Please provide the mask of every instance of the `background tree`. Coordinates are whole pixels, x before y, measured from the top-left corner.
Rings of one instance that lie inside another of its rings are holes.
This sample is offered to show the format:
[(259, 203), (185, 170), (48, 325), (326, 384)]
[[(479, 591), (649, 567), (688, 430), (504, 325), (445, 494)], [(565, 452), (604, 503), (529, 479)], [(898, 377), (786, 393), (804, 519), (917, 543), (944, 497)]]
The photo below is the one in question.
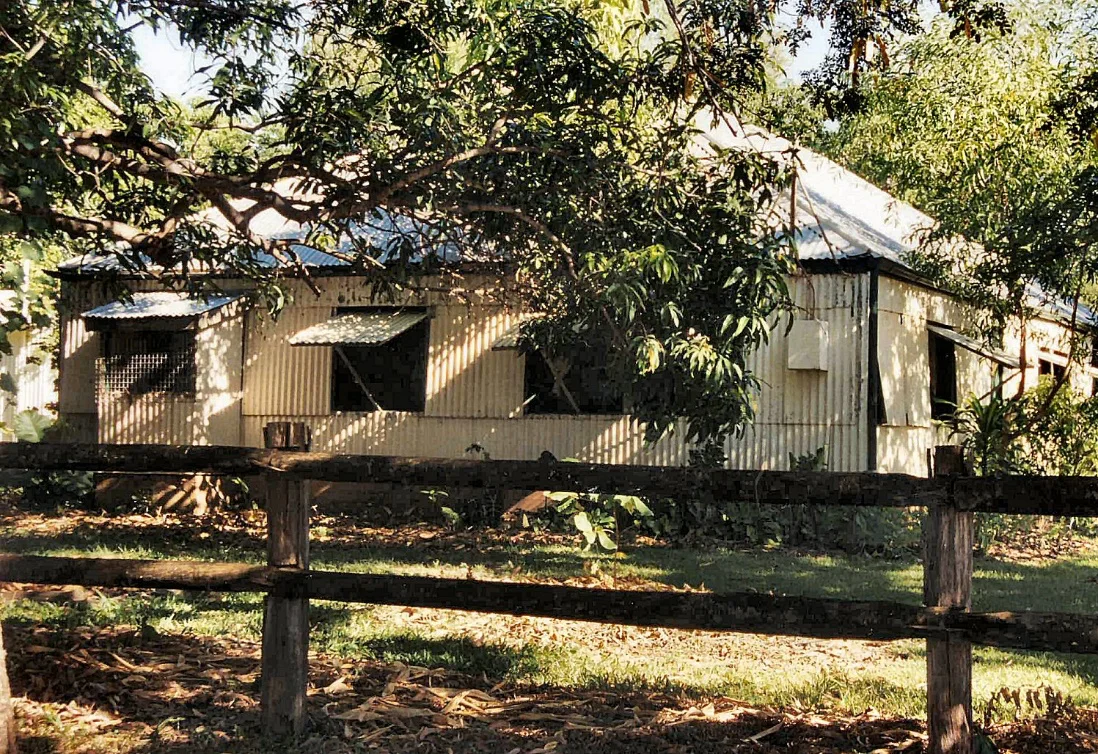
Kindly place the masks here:
[[(747, 419), (753, 378), (742, 368), (746, 354), (767, 336), (766, 318), (784, 303), (785, 257), (758, 224), (780, 175), (776, 166), (750, 153), (704, 154), (695, 148), (694, 116), (760, 84), (762, 18), (752, 7), (721, 0), (664, 5), (498, 0), (389, 2), (170, 0), (131, 3), (94, 0), (14, 1), (0, 11), (0, 221), (6, 231), (33, 237), (61, 233), (74, 248), (114, 253), (130, 269), (188, 270), (194, 263), (226, 262), (270, 289), (281, 273), (262, 263), (273, 256), (299, 275), (295, 242), (342, 254), (380, 287), (409, 283), (409, 274), (437, 271), (441, 257), (505, 261), (513, 268), (519, 296), (551, 316), (529, 334), (546, 347), (607, 347), (614, 355), (612, 374), (630, 394), (632, 410), (657, 434), (684, 415), (697, 436), (729, 431)], [(139, 70), (129, 30), (133, 23), (169, 26), (215, 61), (196, 113), (158, 94)], [(302, 228), (298, 239), (257, 234), (251, 221), (264, 210)]]
[[(1098, 39), (1078, 3), (1011, 7), (1006, 31), (969, 38), (941, 18), (925, 33), (911, 38), (896, 50), (889, 70), (862, 80), (863, 109), (842, 119), (834, 133), (819, 132), (819, 146), (863, 176), (926, 211), (936, 222), (915, 260), (930, 275), (987, 311), (989, 329), (1000, 330), (1008, 316), (1029, 317), (1033, 293), (1043, 293), (1053, 300), (1067, 301), (1067, 316), (1073, 315), (1074, 303), (1093, 286), (1098, 265), (1094, 242), (1094, 169), (1096, 153), (1079, 88), (1098, 50)], [(960, 235), (980, 245), (978, 251), (953, 242)]]

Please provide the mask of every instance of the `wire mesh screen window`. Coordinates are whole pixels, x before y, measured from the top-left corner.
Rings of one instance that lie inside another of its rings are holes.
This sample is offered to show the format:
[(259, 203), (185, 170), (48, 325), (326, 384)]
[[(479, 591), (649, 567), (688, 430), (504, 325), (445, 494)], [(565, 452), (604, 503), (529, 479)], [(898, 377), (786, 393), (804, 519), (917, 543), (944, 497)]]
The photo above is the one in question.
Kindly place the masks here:
[(104, 343), (105, 352), (101, 362), (101, 389), (108, 393), (148, 394), (152, 393), (191, 394), (195, 393), (195, 338), (193, 332), (134, 331), (108, 333)]

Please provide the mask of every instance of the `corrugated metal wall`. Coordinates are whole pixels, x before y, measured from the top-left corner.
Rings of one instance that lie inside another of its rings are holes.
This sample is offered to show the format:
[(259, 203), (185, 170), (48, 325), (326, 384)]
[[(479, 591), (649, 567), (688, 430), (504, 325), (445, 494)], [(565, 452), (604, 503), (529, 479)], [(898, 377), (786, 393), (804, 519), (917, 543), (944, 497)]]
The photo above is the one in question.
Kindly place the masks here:
[(193, 397), (160, 393), (133, 396), (122, 393), (98, 392), (98, 441), (104, 443), (128, 443), (241, 445), (241, 373), (244, 321), (243, 314), (231, 306), (201, 318), (196, 335), (196, 389)]
[(100, 354), (99, 334), (87, 331), (84, 320), (78, 314), (104, 302), (105, 297), (97, 292), (97, 286), (90, 284), (78, 284), (63, 282), (61, 286), (60, 317), (59, 402), (59, 412), (63, 415), (96, 414), (95, 386), (96, 382), (96, 360)]
[[(8, 334), (12, 354), (0, 354), (0, 373), (10, 376), (16, 388), (15, 395), (0, 389), (0, 422), (10, 425), (15, 415), (23, 411), (32, 410), (49, 413), (47, 406), (57, 401), (56, 373), (52, 367), (48, 354), (38, 354), (31, 334), (25, 330)], [(0, 440), (12, 439), (0, 430)]]
[(131, 396), (124, 394), (103, 394), (99, 402), (99, 443), (113, 443), (187, 444), (191, 445), (208, 444), (202, 420), (202, 403), (193, 397), (158, 394)]
[(681, 465), (687, 461), (682, 443), (667, 438), (653, 446), (643, 444), (643, 429), (625, 417), (581, 416), (535, 416), (516, 418), (469, 418), (437, 417), (393, 412), (364, 414), (349, 413), (319, 417), (283, 416), (245, 416), (245, 442), (251, 445), (262, 445), (262, 428), (269, 421), (307, 421), (313, 430), (314, 449), (345, 453), (419, 456), (424, 457), (480, 457), (481, 450), (494, 459), (535, 459), (546, 449), (560, 459), (575, 458), (593, 462)]
[[(1028, 389), (1034, 387), (1039, 379), (1039, 361), (1046, 360), (1058, 365), (1066, 365), (1071, 351), (1070, 331), (1060, 323), (1047, 319), (1033, 319), (1028, 322), (1026, 350), (1027, 363), (1024, 386)], [(1093, 386), (1092, 379), (1098, 378), (1098, 371), (1090, 363), (1090, 354), (1087, 343), (1084, 341), (1076, 345), (1076, 360), (1083, 366), (1074, 368), (1069, 372), (1069, 385), (1084, 396), (1092, 395)], [(1021, 343), (1019, 327), (1008, 328), (1004, 339), (1005, 349), (1014, 354), (1020, 353)], [(1018, 376), (1006, 382), (1008, 393), (1018, 388)]]
[(232, 304), (203, 317), (196, 335), (196, 394), (201, 406), (200, 424), (204, 444), (231, 445), (243, 445), (242, 430), (242, 368), (245, 334), (245, 316), (238, 304)]
[[(495, 458), (535, 458), (547, 449), (559, 458), (572, 457), (593, 461), (682, 465), (689, 455), (679, 433), (647, 448), (641, 426), (621, 416), (521, 416), (524, 359), (509, 351), (493, 352), (490, 346), (517, 318), (499, 306), (442, 304), (446, 299), (434, 298), (425, 414), (329, 414), (330, 348), (290, 347), (283, 344), (294, 333), (329, 316), (334, 306), (358, 303), (345, 281), (323, 281), (332, 287), (319, 302), (331, 301), (332, 306), (315, 306), (316, 299), (298, 299), (310, 305), (291, 308), (275, 323), (255, 313), (249, 315), (244, 408), (244, 444), (262, 443), (262, 426), (269, 421), (305, 421), (313, 427), (315, 449), (341, 452), (456, 457), (477, 444)], [(864, 409), (866, 348), (865, 329), (868, 296), (866, 275), (815, 275), (791, 279), (791, 291), (803, 317), (815, 317), (830, 323), (829, 372), (796, 372), (786, 369), (787, 351), (783, 326), (775, 332), (771, 343), (752, 357), (751, 365), (764, 384), (754, 426), (728, 443), (731, 466), (745, 468), (787, 468), (789, 453), (800, 455), (826, 445), (831, 469), (865, 469), (866, 433)]]
[(847, 471), (866, 469), (867, 429), (865, 414), (867, 377), (867, 327), (869, 275), (800, 275), (789, 280), (791, 297), (799, 308), (798, 318), (815, 318), (829, 323), (828, 372), (787, 370), (788, 344), (783, 320), (774, 331), (770, 344), (758, 350), (748, 363), (764, 385), (759, 397), (755, 423), (746, 428), (743, 438), (731, 438), (727, 446), (730, 467), (749, 469), (788, 469), (790, 453), (800, 456), (825, 446), (828, 469)]
[[(477, 281), (469, 281), (469, 305), (436, 291), (417, 301), (408, 296), (393, 303), (432, 306), (425, 414), (330, 414), (331, 350), (323, 347), (288, 347), (291, 334), (326, 319), (337, 306), (375, 305), (359, 278), (322, 279), (323, 293), (318, 298), (299, 283), (290, 283), (293, 302), (276, 322), (255, 310), (202, 331), (199, 361), (201, 388), (198, 401), (156, 396), (106, 400), (95, 415), (95, 360), (99, 353), (98, 337), (72, 315), (110, 299), (102, 288), (64, 283), (63, 294), (69, 304), (62, 322), (61, 407), (67, 421), (105, 442), (262, 444), (262, 425), (271, 420), (306, 421), (313, 429), (316, 449), (355, 453), (459, 457), (475, 444), (495, 458), (535, 458), (543, 451), (592, 461), (681, 465), (689, 454), (678, 434), (646, 447), (641, 427), (621, 416), (522, 416), (524, 359), (512, 351), (491, 352), (491, 344), (517, 320), (513, 312), (478, 296)], [(796, 276), (788, 282), (800, 316), (829, 322), (829, 369), (825, 372), (787, 370), (788, 347), (783, 321), (773, 333), (772, 342), (752, 356), (748, 364), (763, 383), (754, 423), (726, 443), (730, 465), (738, 468), (787, 469), (790, 457), (826, 447), (829, 469), (866, 469), (869, 274)], [(967, 311), (946, 295), (884, 276), (880, 277), (879, 328), (881, 383), (887, 422), (877, 429), (878, 470), (926, 475), (926, 449), (946, 440), (929, 419), (926, 320), (965, 328)], [(1035, 382), (1038, 356), (1060, 361), (1067, 346), (1063, 325), (1043, 320), (1031, 323), (1027, 385)], [(993, 371), (986, 361), (958, 349), (959, 396), (984, 392), (992, 386)], [(1073, 373), (1075, 388), (1088, 393), (1093, 368)], [(1017, 334), (1007, 337), (1007, 352), (1017, 353)]]
[[(381, 413), (330, 414), (331, 348), (288, 346), (291, 334), (326, 319), (336, 307), (374, 304), (358, 278), (321, 280), (325, 292), (318, 298), (304, 289), (290, 291), (295, 300), (276, 321), (253, 309), (235, 334), (219, 324), (217, 342), (200, 340), (200, 372), (218, 369), (217, 384), (207, 385), (197, 401), (161, 396), (105, 399), (99, 410), (100, 442), (175, 442), (262, 445), (262, 428), (268, 421), (304, 421), (313, 428), (315, 449), (357, 453), (460, 457), (472, 446), (479, 446), (495, 458), (536, 458), (547, 449), (559, 458), (573, 457), (591, 461), (677, 465), (686, 464), (688, 450), (678, 433), (650, 447), (643, 442), (643, 427), (622, 416), (522, 416), (524, 358), (511, 351), (491, 351), (491, 346), (517, 319), (517, 314), (473, 296), (467, 305), (437, 293), (415, 303), (432, 307), (425, 414)], [(731, 466), (743, 468), (787, 468), (789, 454), (800, 455), (826, 445), (830, 469), (865, 469), (866, 439), (865, 412), (868, 275), (804, 275), (789, 280), (799, 317), (823, 319), (831, 328), (828, 372), (788, 371), (784, 321), (774, 332), (771, 343), (752, 356), (750, 365), (763, 382), (755, 424), (727, 444)], [(94, 358), (99, 354), (95, 336), (85, 333), (78, 319), (65, 322), (64, 395), (73, 408), (85, 409), (88, 395), (94, 400)], [(231, 377), (233, 352), (244, 354), (242, 387), (235, 387)], [(231, 428), (237, 411), (240, 415), (235, 436)], [(220, 408), (209, 410), (214, 395)]]
[[(926, 326), (928, 321), (948, 325), (962, 332), (971, 332), (974, 319), (971, 310), (948, 295), (906, 282), (882, 277), (879, 297), (880, 359), (883, 395), (885, 400), (886, 422), (878, 430), (878, 468), (882, 471), (925, 476), (929, 474), (928, 450), (936, 445), (956, 442), (947, 428), (931, 420), (929, 384), (929, 338)], [(962, 348), (956, 348), (958, 402), (973, 396), (986, 396), (996, 383), (999, 366)], [(1031, 345), (1028, 357), (1027, 386), (1035, 385), (1037, 362), (1035, 342), (1066, 343), (1068, 330), (1059, 324), (1038, 320), (1029, 323)], [(1095, 370), (1081, 369), (1072, 376), (1076, 388), (1089, 392), (1089, 375)], [(1003, 350), (1014, 355), (1020, 353), (1016, 326), (1007, 334)], [(1017, 384), (1016, 377), (1007, 380), (1005, 390), (1009, 395)]]
[(443, 306), (435, 308), (436, 315), (430, 323), (429, 363), (425, 415), (437, 417), (505, 417), (518, 415), (522, 401), (524, 359), (514, 351), (492, 351), (491, 347), (517, 320), (517, 316), (494, 307)]
[(295, 333), (309, 326), (325, 321), (331, 314), (331, 306), (290, 305), (275, 319), (265, 312), (253, 310), (246, 315), (247, 324), (244, 347), (243, 415), (256, 415), (281, 413), (303, 416), (327, 415), (330, 407), (331, 349), (320, 347), (291, 347), (287, 340)]

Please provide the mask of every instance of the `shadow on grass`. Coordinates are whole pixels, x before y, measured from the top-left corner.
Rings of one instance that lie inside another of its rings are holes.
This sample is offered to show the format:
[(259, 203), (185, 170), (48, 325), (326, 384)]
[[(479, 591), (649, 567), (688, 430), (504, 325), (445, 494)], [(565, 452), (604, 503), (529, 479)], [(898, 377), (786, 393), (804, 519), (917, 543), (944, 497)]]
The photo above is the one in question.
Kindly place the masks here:
[[(17, 624), (6, 631), (13, 692), (28, 699), (21, 707), (22, 752), (62, 754), (78, 751), (178, 754), (185, 752), (223, 752), (237, 754), (286, 751), (347, 753), (364, 749), (357, 739), (368, 737), (385, 751), (467, 752), (529, 750), (532, 741), (557, 740), (561, 751), (668, 751), (662, 740), (719, 752), (721, 741), (741, 741), (775, 726), (777, 716), (748, 710), (726, 715), (718, 722), (702, 720), (669, 727), (655, 717), (664, 706), (679, 711), (692, 702), (640, 685), (615, 692), (497, 686), (498, 682), (528, 660), (519, 652), (457, 640), (431, 640), (397, 634), (365, 643), (377, 660), (349, 664), (321, 656), (313, 661), (309, 680), (316, 691), (309, 696), (310, 731), (303, 740), (287, 743), (265, 738), (259, 715), (257, 680), (259, 662), (255, 647), (208, 637), (181, 635), (147, 637), (131, 629), (74, 627), (66, 629)], [(505, 710), (497, 715), (437, 721), (443, 704), (423, 690), (429, 687), (476, 689), (494, 694)], [(396, 663), (442, 669), (410, 678), (387, 696), (394, 708), (388, 719), (337, 721), (325, 710), (348, 710), (377, 697), (400, 670)], [(785, 722), (780, 732), (771, 732), (775, 749), (753, 747), (752, 751), (785, 751), (791, 742), (823, 741), (820, 723)], [(873, 732), (844, 721), (825, 736), (841, 751), (852, 744), (896, 734), (896, 721)], [(106, 712), (121, 721), (90, 731), (86, 719), (107, 717)], [(337, 675), (348, 678), (350, 690), (330, 690)], [(634, 730), (622, 725), (642, 712), (646, 724)], [(569, 730), (576, 719), (587, 721), (586, 731)], [(900, 720), (912, 736), (919, 725)]]
[(98, 527), (88, 524), (54, 535), (20, 532), (13, 536), (4, 536), (0, 541), (5, 552), (21, 554), (34, 554), (73, 550), (85, 553), (100, 550), (133, 555), (137, 557), (198, 560), (231, 560), (258, 561), (264, 557), (266, 539), (235, 531), (222, 532), (213, 527), (186, 528), (176, 524), (149, 524), (136, 529), (121, 527)]

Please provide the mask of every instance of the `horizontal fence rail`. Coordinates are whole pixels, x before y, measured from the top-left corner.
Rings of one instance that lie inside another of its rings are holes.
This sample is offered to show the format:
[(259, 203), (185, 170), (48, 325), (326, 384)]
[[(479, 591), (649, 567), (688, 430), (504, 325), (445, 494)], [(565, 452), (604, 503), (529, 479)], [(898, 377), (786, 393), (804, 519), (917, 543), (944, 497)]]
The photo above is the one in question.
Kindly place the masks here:
[[(340, 455), (286, 450), (206, 446), (39, 444), (0, 444), (0, 470), (89, 471), (116, 474), (264, 476), (267, 517), (267, 565), (0, 555), (0, 582), (265, 593), (260, 705), (265, 729), (282, 734), (301, 734), (306, 723), (309, 599), (451, 609), (637, 625), (834, 638), (927, 640), (928, 754), (972, 754), (972, 644), (1018, 649), (1098, 654), (1098, 617), (1076, 613), (972, 612), (974, 512), (1098, 517), (1098, 478), (1032, 477), (975, 478), (966, 475), (962, 449), (951, 445), (935, 448), (933, 478), (873, 473), (754, 471), (536, 461), (490, 461)], [(839, 600), (775, 594), (613, 590), (530, 583), (310, 571), (308, 537), (310, 480), (393, 485), (416, 488), (474, 488), (632, 494), (658, 501), (688, 496), (726, 503), (794, 504), (928, 508), (923, 538), (924, 606), (888, 601)]]
[(316, 481), (395, 484), (418, 487), (455, 487), (630, 494), (672, 499), (687, 494), (725, 502), (892, 507), (924, 507), (948, 503), (958, 511), (1098, 517), (1098, 480), (1092, 477), (972, 477), (946, 476), (930, 478), (863, 472), (754, 471), (560, 462), (382, 457), (214, 446), (54, 444), (0, 443), (0, 469), (92, 471), (121, 474), (182, 474), (205, 473), (230, 476), (246, 476), (270, 472)]
[(279, 592), (287, 596), (348, 602), (451, 609), (630, 625), (830, 638), (884, 640), (938, 636), (953, 633), (977, 644), (1007, 648), (1098, 654), (1098, 626), (1091, 616), (1058, 613), (966, 612), (943, 608), (928, 608), (892, 601), (863, 601), (765, 594), (752, 592), (728, 593), (622, 590), (508, 582), (317, 571), (234, 563), (0, 555), (0, 582), (226, 592)]

